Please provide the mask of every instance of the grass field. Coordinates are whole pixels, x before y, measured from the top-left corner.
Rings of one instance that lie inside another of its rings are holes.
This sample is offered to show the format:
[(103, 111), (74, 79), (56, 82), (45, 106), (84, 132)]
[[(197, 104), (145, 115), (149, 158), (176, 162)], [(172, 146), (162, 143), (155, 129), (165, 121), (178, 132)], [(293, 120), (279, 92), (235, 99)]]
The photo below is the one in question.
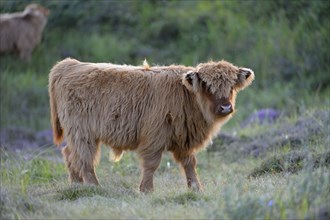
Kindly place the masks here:
[[(226, 134), (237, 140), (228, 144), (221, 143), (221, 138), (215, 140), (213, 145), (206, 151), (201, 152), (198, 156), (198, 172), (204, 187), (204, 193), (197, 193), (187, 190), (185, 180), (180, 170), (169, 155), (165, 154), (155, 179), (155, 192), (145, 195), (138, 192), (140, 173), (138, 163), (138, 159), (134, 153), (126, 153), (119, 163), (108, 162), (109, 149), (102, 146), (102, 158), (97, 170), (101, 185), (100, 187), (78, 185), (68, 186), (66, 173), (59, 150), (52, 146), (43, 146), (37, 149), (26, 150), (13, 153), (6, 151), (1, 151), (1, 219), (52, 219), (71, 219), (75, 218), (114, 219), (122, 218), (139, 219), (173, 218), (196, 219), (320, 219), (329, 217), (330, 196), (329, 192), (330, 180), (330, 152), (328, 147), (329, 139), (328, 133), (323, 129), (329, 126), (329, 110), (321, 112), (315, 111), (306, 113), (306, 119), (285, 117), (272, 125), (267, 124), (263, 125), (252, 124), (240, 130), (234, 135), (230, 132)], [(298, 135), (285, 144), (286, 137), (280, 138), (284, 135), (278, 132), (282, 130), (293, 131), (302, 125), (306, 125), (307, 137), (298, 137), (306, 131), (299, 131), (287, 135)], [(250, 144), (255, 144), (255, 149), (249, 149)], [(268, 139), (269, 133), (274, 135), (272, 139)], [(261, 149), (268, 144), (266, 152)], [(277, 143), (268, 142), (277, 138)], [(260, 150), (259, 154), (255, 155), (256, 148)], [(295, 146), (296, 140), (302, 140)]]

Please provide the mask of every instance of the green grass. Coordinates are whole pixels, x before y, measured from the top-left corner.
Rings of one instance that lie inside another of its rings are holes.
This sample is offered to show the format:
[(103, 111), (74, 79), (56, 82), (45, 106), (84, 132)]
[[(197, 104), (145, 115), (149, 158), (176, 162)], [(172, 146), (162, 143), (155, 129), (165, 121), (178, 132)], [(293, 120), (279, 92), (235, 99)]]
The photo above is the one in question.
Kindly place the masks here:
[[(212, 219), (297, 219), (306, 218), (317, 219), (323, 216), (328, 207), (330, 201), (329, 190), (330, 181), (328, 139), (324, 136), (312, 136), (303, 144), (296, 146), (285, 145), (258, 158), (241, 152), (229, 151), (224, 155), (225, 148), (218, 146), (216, 151), (203, 151), (198, 154), (198, 172), (205, 191), (198, 194), (187, 189), (184, 177), (181, 170), (168, 154), (165, 154), (160, 167), (155, 176), (155, 192), (145, 195), (138, 192), (140, 174), (137, 156), (131, 152), (125, 154), (119, 163), (108, 162), (109, 149), (103, 146), (101, 161), (96, 170), (100, 180), (101, 186), (75, 185), (70, 186), (67, 181), (67, 176), (59, 151), (54, 147), (23, 151), (19, 153), (1, 152), (1, 211), (3, 218), (50, 218), (59, 219), (68, 218), (101, 219), (134, 218), (153, 219), (157, 218)], [(253, 138), (260, 134), (258, 129), (248, 135)], [(291, 117), (286, 120), (296, 123), (300, 118)], [(270, 129), (270, 125), (263, 125), (264, 129)], [(216, 145), (221, 144), (215, 140)]]
[[(184, 185), (183, 177), (179, 176), (179, 173), (168, 171), (157, 174), (155, 183), (156, 189), (154, 193), (147, 195), (138, 194), (137, 189), (138, 174), (134, 177), (116, 175), (110, 174), (112, 178), (100, 175), (102, 187), (84, 186), (64, 186), (65, 177), (54, 183), (54, 179), (50, 179), (50, 184), (28, 184), (26, 194), (18, 192), (15, 186), (9, 186), (3, 185), (1, 199), (4, 203), (2, 213), (3, 217), (32, 218), (106, 218), (114, 219), (119, 218), (145, 218), (149, 219), (158, 218), (193, 218), (197, 219), (214, 218), (247, 219), (256, 218), (305, 218), (309, 216), (315, 217), (319, 209), (329, 202), (328, 190), (330, 173), (327, 169), (322, 168), (291, 175), (286, 174), (278, 175), (271, 174), (266, 177), (251, 179), (245, 178), (250, 166), (245, 162), (241, 164), (232, 164), (228, 166), (220, 163), (217, 169), (200, 169), (201, 178), (205, 187), (205, 193), (189, 192)], [(118, 181), (126, 182), (131, 188), (131, 190), (121, 186)], [(208, 158), (216, 162), (217, 158)], [(242, 166), (247, 166), (243, 170)]]

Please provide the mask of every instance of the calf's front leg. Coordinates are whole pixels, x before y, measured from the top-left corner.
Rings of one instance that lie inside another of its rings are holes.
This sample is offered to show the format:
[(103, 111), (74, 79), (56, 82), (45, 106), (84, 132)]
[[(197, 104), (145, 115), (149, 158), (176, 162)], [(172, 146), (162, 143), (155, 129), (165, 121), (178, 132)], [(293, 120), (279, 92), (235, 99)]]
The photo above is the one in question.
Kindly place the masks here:
[(140, 185), (140, 192), (145, 193), (147, 193), (153, 191), (153, 177), (155, 172), (159, 166), (161, 161), (162, 153), (162, 152), (149, 153), (144, 152), (140, 152), (140, 156), (142, 161), (141, 166), (142, 164), (142, 179)]
[(198, 192), (203, 191), (202, 185), (201, 185), (196, 172), (196, 167), (197, 161), (195, 155), (190, 155), (183, 157), (178, 157), (178, 156), (174, 154), (175, 159), (180, 163), (185, 173), (186, 178), (187, 182), (188, 188)]

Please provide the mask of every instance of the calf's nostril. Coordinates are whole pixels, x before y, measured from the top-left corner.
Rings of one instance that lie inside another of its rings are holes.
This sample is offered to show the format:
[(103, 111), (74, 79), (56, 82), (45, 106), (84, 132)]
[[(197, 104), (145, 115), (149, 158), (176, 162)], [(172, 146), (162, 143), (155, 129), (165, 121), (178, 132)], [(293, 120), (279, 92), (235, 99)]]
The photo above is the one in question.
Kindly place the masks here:
[(229, 105), (222, 105), (220, 106), (222, 111), (222, 113), (228, 113), (232, 112), (232, 108), (231, 104), (227, 104)]
[(245, 73), (246, 80), (251, 74), (251, 72), (249, 71)]

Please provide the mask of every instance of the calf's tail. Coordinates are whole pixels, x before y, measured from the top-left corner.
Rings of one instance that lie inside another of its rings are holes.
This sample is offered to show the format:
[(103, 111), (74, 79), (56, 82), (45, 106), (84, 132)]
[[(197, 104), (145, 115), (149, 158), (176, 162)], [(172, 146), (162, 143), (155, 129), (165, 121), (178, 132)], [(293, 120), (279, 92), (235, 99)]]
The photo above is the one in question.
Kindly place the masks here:
[(63, 129), (60, 123), (60, 121), (58, 115), (56, 97), (55, 92), (54, 81), (51, 76), (52, 74), (52, 72), (51, 71), (49, 82), (49, 90), (50, 108), (51, 122), (53, 133), (53, 140), (54, 144), (59, 145), (63, 140)]

